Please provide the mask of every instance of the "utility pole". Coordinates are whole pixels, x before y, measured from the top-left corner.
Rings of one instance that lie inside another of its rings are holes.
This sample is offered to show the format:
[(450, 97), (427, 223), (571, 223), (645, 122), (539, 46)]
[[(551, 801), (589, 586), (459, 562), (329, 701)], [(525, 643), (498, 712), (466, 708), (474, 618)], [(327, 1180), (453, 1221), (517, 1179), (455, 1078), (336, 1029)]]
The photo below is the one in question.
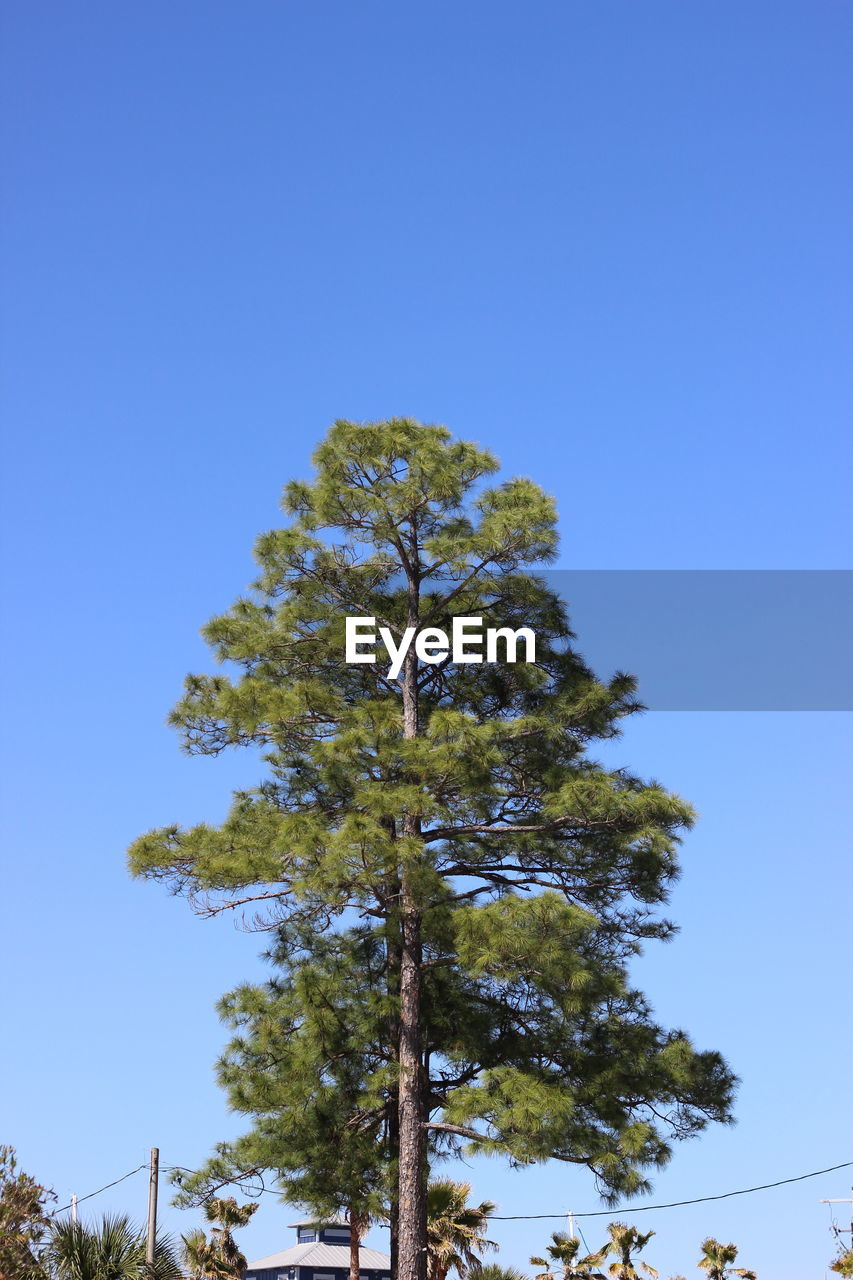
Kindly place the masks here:
[(146, 1261), (149, 1265), (153, 1265), (155, 1260), (157, 1209), (158, 1181), (159, 1167), (159, 1149), (155, 1147), (150, 1150), (150, 1165), (147, 1236)]
[(570, 1210), (567, 1215), (568, 1233), (569, 1238), (576, 1239), (577, 1235), (575, 1228), (574, 1212)]
[(844, 1198), (822, 1199), (821, 1203), (843, 1203), (851, 1205), (851, 1223), (850, 1228), (846, 1229), (838, 1228), (834, 1228), (837, 1234), (851, 1234), (851, 1248), (853, 1248), (853, 1195), (850, 1197)]
[(73, 1225), (76, 1225), (78, 1221), (78, 1198), (76, 1194), (72, 1194), (71, 1197), (70, 1207), (71, 1211), (71, 1221)]

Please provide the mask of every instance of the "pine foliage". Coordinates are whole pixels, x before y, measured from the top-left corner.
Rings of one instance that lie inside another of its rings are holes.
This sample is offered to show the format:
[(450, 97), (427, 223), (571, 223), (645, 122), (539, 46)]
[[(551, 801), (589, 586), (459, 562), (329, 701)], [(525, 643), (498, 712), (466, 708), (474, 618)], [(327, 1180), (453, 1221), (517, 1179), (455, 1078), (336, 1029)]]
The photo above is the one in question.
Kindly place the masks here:
[[(599, 763), (591, 752), (639, 708), (633, 679), (622, 673), (600, 682), (576, 652), (566, 608), (539, 573), (558, 549), (554, 501), (528, 478), (490, 484), (498, 463), (487, 451), (407, 418), (365, 424), (337, 421), (314, 455), (315, 480), (285, 487), (287, 527), (264, 533), (257, 541), (258, 578), (251, 591), (203, 631), (222, 669), (190, 676), (171, 718), (189, 753), (214, 756), (232, 745), (259, 748), (266, 771), (256, 787), (238, 792), (222, 824), (170, 825), (147, 832), (129, 850), (132, 872), (186, 894), (203, 914), (231, 908), (258, 910), (273, 933), (274, 978), (268, 985), (237, 988), (221, 1009), (235, 1033), (219, 1068), (232, 1105), (252, 1119), (246, 1139), (220, 1148), (207, 1168), (185, 1182), (185, 1197), (199, 1197), (238, 1172), (273, 1168), (292, 1199), (369, 1214), (395, 1198), (402, 1021), (417, 1006), (418, 1103), (431, 1150), (445, 1152), (466, 1145), (522, 1164), (554, 1158), (589, 1167), (606, 1197), (642, 1192), (674, 1143), (730, 1116), (734, 1079), (718, 1053), (695, 1051), (684, 1031), (663, 1029), (629, 979), (628, 964), (648, 939), (667, 939), (674, 928), (660, 913), (678, 872), (677, 846), (694, 819), (689, 805), (657, 783)], [(450, 628), (454, 616), (481, 617), (484, 626), (531, 627), (537, 636), (536, 662), (413, 664), (392, 680), (388, 662), (344, 663), (345, 615), (373, 616), (399, 639), (407, 626)], [(417, 1004), (400, 997), (403, 950), (416, 972)]]

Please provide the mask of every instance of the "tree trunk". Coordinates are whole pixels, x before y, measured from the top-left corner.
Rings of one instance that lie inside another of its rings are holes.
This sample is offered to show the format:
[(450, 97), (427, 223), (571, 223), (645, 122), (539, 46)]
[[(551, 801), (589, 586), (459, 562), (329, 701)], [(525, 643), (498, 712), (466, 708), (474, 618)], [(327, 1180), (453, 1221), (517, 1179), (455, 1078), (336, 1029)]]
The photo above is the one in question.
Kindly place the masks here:
[[(385, 879), (380, 890), (380, 896), (385, 910), (386, 988), (390, 1008), (399, 1010), (401, 957), (401, 940), (399, 929), (401, 888), (398, 869), (395, 862), (395, 871)], [(399, 1117), (399, 1092), (396, 1076), (388, 1091), (385, 1130), (386, 1151), (390, 1176), (388, 1189), (390, 1238), (389, 1245), (391, 1277), (396, 1280), (399, 1215), (398, 1185)], [(391, 1062), (398, 1066), (400, 1031), (398, 1014), (393, 1014), (388, 1024), (388, 1048)], [(389, 816), (384, 821), (390, 840), (395, 841), (397, 837), (397, 825), (395, 819)]]
[(398, 1280), (426, 1280), (426, 1173), (420, 1031), (421, 960), (421, 916), (409, 900), (404, 880), (403, 899), (403, 947), (401, 975), (400, 1021), (399, 1152), (399, 1205)]
[(360, 1248), (362, 1235), (368, 1224), (367, 1219), (354, 1211), (350, 1211), (348, 1215), (350, 1228), (350, 1249), (349, 1280), (360, 1280)]
[[(400, 981), (399, 1074), (399, 1212), (397, 1273), (394, 1280), (426, 1280), (427, 1168), (421, 1033), (422, 944), (421, 937), (421, 914), (407, 861), (411, 858), (411, 839), (421, 836), (418, 816), (404, 814), (401, 826), (407, 845), (401, 876), (400, 900), (402, 935)], [(407, 653), (402, 675), (404, 737), (412, 739), (418, 735), (417, 659), (413, 646)], [(418, 583), (410, 576), (408, 626), (418, 626)]]
[[(398, 1279), (399, 1197), (399, 1174), (398, 1165), (399, 1143), (399, 1088), (396, 1082), (389, 1091), (387, 1126), (387, 1138), (389, 1163), (394, 1172), (393, 1183), (389, 1190), (390, 1266), (392, 1280)], [(387, 951), (388, 973), (388, 993), (399, 1010), (400, 986), (401, 952), (399, 940), (393, 937), (389, 932)], [(390, 1037), (395, 1061), (399, 1064), (399, 1043), (400, 1039), (399, 1018), (395, 1018), (390, 1029)], [(397, 881), (389, 900), (399, 903), (400, 885)]]
[[(399, 1237), (399, 1198), (398, 1189), (395, 1185), (390, 1201), (389, 1210), (389, 1229), (390, 1240), (389, 1244), (390, 1264), (390, 1269), (392, 1280), (397, 1280), (399, 1273), (398, 1261), (399, 1251), (398, 1247)], [(395, 1122), (392, 1130), (395, 1156), (398, 1148), (398, 1137), (399, 1131), (396, 1122), (396, 1111), (395, 1114)]]

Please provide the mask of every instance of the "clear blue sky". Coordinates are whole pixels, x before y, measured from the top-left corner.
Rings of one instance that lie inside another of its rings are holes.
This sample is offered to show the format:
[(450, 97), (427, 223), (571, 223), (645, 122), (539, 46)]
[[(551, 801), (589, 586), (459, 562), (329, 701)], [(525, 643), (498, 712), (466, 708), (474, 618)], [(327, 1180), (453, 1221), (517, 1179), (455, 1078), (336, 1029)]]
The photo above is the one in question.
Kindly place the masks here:
[[(236, 1128), (210, 1072), (224, 1035), (211, 1007), (222, 990), (262, 971), (259, 938), (192, 917), (183, 903), (125, 877), (124, 847), (151, 824), (222, 816), (231, 786), (256, 779), (252, 760), (186, 761), (162, 721), (187, 671), (207, 664), (197, 627), (245, 587), (253, 535), (276, 521), (280, 484), (307, 473), (310, 450), (333, 418), (412, 413), (494, 448), (509, 474), (531, 474), (558, 497), (565, 566), (588, 568), (832, 568), (847, 564), (851, 386), (851, 8), (834, 0), (453, 2), (155, 0), (134, 4), (18, 0), (3, 7), (3, 94), (4, 768), (7, 861), (2, 890), (3, 1045), (0, 1135), (66, 1202), (129, 1170), (157, 1143), (165, 1163), (191, 1165)], [(684, 793), (701, 811), (672, 909), (684, 932), (637, 967), (662, 1017), (727, 1053), (743, 1080), (736, 1126), (680, 1148), (652, 1201), (714, 1194), (853, 1160), (850, 1117), (849, 718), (838, 714), (657, 714), (631, 727), (615, 756)], [(823, 1197), (848, 1195), (852, 1169), (774, 1192), (635, 1217), (659, 1233), (648, 1256), (663, 1274), (692, 1271), (704, 1233), (735, 1239), (764, 1280), (818, 1280), (833, 1249)], [(590, 1180), (558, 1166), (512, 1175), (498, 1163), (474, 1162), (475, 1190), (510, 1214), (599, 1208)], [(251, 1257), (288, 1245), (290, 1213), (269, 1196), (243, 1240)], [(494, 1224), (505, 1261), (523, 1265), (555, 1224)], [(91, 1203), (144, 1215), (143, 1174)], [(185, 1232), (196, 1218), (166, 1209), (166, 1225)], [(631, 668), (631, 621), (626, 619), (623, 666)]]

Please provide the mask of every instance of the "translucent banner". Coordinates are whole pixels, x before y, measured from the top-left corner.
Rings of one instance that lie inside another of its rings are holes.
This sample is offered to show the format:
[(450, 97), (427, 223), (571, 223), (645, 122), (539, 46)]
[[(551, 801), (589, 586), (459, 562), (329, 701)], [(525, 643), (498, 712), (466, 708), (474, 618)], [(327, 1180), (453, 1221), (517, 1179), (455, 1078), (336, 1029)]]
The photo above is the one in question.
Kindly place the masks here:
[(566, 603), (576, 638), (575, 645), (598, 675), (606, 678), (616, 670), (628, 671), (639, 679), (638, 697), (652, 710), (797, 711), (853, 710), (853, 570), (556, 570), (541, 574)]

